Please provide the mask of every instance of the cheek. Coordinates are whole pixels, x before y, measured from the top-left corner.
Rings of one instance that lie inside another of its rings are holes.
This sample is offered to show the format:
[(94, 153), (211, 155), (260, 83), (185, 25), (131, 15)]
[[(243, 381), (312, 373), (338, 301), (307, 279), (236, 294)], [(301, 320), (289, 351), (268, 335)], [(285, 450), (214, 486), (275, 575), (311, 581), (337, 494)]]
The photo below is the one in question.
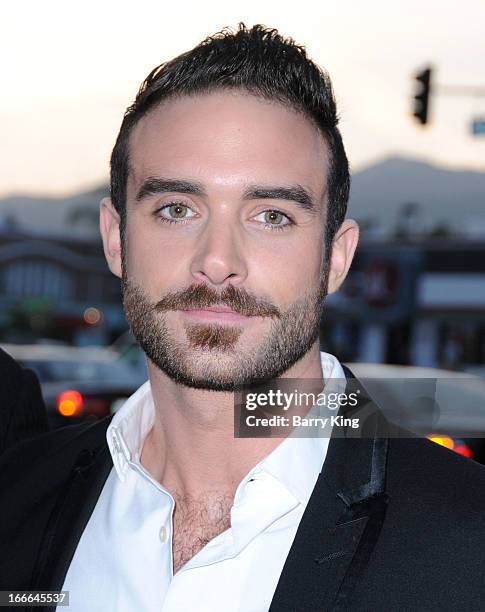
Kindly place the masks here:
[(254, 286), (265, 287), (270, 295), (281, 304), (288, 304), (301, 297), (303, 293), (317, 287), (321, 279), (322, 267), (324, 252), (323, 237), (315, 234), (306, 236), (304, 240), (299, 239), (285, 242), (268, 250), (263, 249), (253, 254), (249, 268), (250, 272), (249, 278), (254, 279)]
[(144, 287), (149, 293), (152, 288), (157, 295), (165, 285), (175, 285), (185, 278), (187, 265), (187, 250), (182, 241), (164, 240), (160, 233), (142, 223), (134, 221), (132, 224), (127, 226), (126, 237), (126, 259), (128, 276), (136, 283)]

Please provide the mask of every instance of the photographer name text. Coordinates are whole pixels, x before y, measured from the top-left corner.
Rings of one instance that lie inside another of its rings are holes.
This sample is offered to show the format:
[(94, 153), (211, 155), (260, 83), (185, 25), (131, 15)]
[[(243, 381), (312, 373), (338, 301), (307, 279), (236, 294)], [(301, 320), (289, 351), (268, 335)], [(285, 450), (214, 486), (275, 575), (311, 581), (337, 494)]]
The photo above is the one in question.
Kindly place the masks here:
[(258, 417), (255, 415), (248, 415), (245, 420), (247, 426), (252, 427), (317, 427), (323, 429), (327, 427), (349, 427), (355, 429), (359, 428), (359, 418), (346, 418), (340, 415), (333, 415), (329, 417), (303, 417), (299, 415), (286, 416), (276, 415), (269, 417)]

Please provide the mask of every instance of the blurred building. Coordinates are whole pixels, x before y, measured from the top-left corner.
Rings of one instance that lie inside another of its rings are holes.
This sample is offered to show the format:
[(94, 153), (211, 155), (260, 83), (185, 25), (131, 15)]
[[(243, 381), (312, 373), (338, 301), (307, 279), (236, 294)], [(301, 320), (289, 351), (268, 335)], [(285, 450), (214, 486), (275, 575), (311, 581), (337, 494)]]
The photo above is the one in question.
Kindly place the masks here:
[(418, 365), (480, 372), (485, 373), (485, 241), (472, 241), (430, 238), (417, 242), (362, 242), (348, 277), (340, 291), (328, 298), (322, 328), (322, 345), (344, 360)]
[(120, 281), (108, 270), (100, 241), (87, 239), (33, 236), (10, 229), (0, 233), (0, 338), (5, 341), (29, 341), (43, 336), (80, 344), (104, 344), (127, 327), (121, 307)]

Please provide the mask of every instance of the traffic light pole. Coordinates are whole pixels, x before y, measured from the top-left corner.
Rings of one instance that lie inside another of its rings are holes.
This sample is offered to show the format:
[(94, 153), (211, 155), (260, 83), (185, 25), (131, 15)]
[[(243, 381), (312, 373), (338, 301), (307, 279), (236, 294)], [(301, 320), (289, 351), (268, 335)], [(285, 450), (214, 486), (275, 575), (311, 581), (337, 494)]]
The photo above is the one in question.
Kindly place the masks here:
[(445, 95), (468, 96), (481, 97), (485, 97), (485, 87), (470, 86), (464, 85), (437, 85), (433, 88), (435, 88), (439, 94)]

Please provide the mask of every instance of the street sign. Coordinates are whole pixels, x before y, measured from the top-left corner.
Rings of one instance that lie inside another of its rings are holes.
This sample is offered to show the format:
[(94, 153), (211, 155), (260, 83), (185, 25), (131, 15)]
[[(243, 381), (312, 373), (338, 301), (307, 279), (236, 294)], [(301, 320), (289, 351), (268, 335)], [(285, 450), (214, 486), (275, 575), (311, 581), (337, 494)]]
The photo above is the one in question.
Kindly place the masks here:
[(473, 135), (485, 135), (485, 117), (481, 117), (481, 118), (474, 119), (471, 124), (471, 131)]

